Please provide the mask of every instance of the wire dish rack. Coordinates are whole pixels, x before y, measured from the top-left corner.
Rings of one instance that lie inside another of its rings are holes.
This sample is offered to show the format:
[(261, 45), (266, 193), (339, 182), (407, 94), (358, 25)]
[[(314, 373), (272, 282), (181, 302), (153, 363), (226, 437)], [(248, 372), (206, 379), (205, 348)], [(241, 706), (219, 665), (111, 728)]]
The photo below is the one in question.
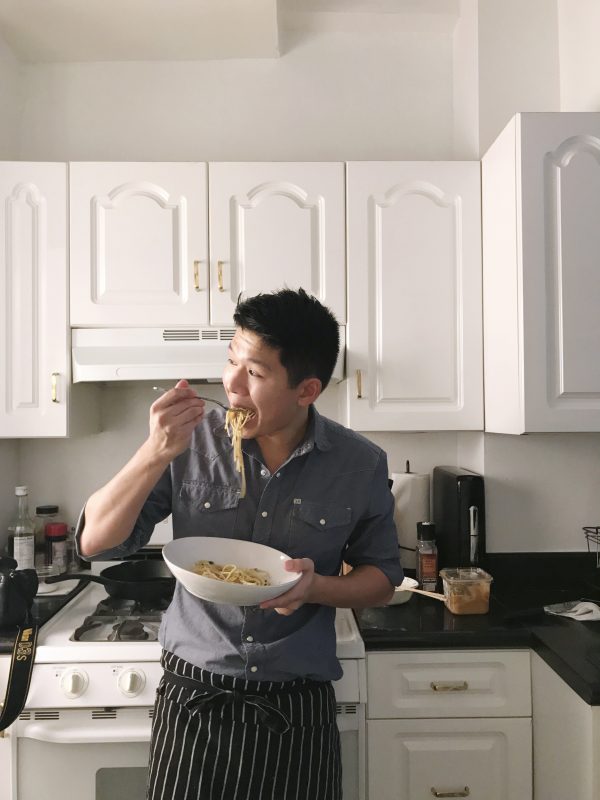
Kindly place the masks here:
[(596, 567), (600, 569), (600, 526), (584, 526), (583, 529), (585, 537), (587, 542), (588, 552), (596, 552)]

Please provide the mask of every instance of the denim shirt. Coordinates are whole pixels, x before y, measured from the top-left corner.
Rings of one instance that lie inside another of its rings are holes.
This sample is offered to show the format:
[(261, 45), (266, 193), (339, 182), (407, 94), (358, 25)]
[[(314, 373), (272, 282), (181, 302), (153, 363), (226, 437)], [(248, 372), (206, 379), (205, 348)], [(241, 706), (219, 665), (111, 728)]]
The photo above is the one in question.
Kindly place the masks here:
[[(260, 542), (282, 551), (294, 558), (308, 557), (314, 561), (317, 574), (338, 576), (342, 560), (352, 566), (375, 565), (387, 576), (392, 586), (400, 584), (402, 577), (385, 452), (364, 437), (324, 417), (312, 407), (305, 439), (273, 475), (265, 465), (256, 440), (243, 440), (247, 492), (240, 498), (240, 476), (234, 468), (232, 444), (224, 429), (224, 410), (210, 411), (195, 430), (189, 448), (172, 462), (149, 496), (129, 537), (119, 546), (95, 555), (93, 559), (115, 559), (131, 554), (147, 543), (156, 524), (172, 512), (174, 537), (215, 536)], [(335, 608), (307, 603), (287, 617), (272, 610), (216, 604), (196, 598), (177, 583), (172, 602), (164, 615), (160, 631), (161, 646), (193, 664), (218, 673), (254, 680), (283, 681), (304, 677), (319, 680), (336, 680), (343, 674), (336, 656)], [(86, 519), (82, 512), (78, 530), (79, 535)]]

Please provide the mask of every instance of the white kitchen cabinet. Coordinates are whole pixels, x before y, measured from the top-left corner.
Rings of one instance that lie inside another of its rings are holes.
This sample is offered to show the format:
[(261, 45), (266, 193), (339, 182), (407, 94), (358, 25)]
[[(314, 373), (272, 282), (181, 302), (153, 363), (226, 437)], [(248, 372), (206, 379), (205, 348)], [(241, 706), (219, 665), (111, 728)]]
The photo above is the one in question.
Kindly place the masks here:
[(483, 369), (482, 360), (480, 162), (352, 162), (347, 165), (348, 313), (347, 378), (341, 411), (346, 424), (358, 430), (481, 430), (483, 426)]
[(487, 800), (532, 800), (532, 759), (530, 666), (528, 651), (482, 650), (457, 651), (437, 650), (369, 653), (367, 657), (367, 769), (370, 800), (421, 800), (425, 797), (481, 797)]
[(70, 248), (71, 326), (136, 327), (190, 325), (202, 325), (209, 323), (208, 243), (207, 236), (206, 165), (190, 163), (110, 163), (70, 163)]
[(2, 400), (0, 407), (0, 437), (16, 438), (65, 436), (67, 432), (70, 374), (67, 302), (67, 168), (65, 164), (53, 163), (0, 162), (0, 201), (3, 211), (0, 221), (0, 295), (2, 306), (0, 377)]
[(346, 320), (344, 164), (340, 163), (225, 163), (206, 164), (180, 163), (72, 163), (70, 167), (71, 227), (71, 325), (121, 327), (231, 325), (233, 312), (239, 297), (286, 287), (303, 287), (332, 308), (341, 323)]
[(596, 800), (600, 795), (600, 767), (598, 755), (600, 751), (600, 707), (587, 705), (537, 654), (532, 653), (533, 740), (534, 780), (534, 800)]
[(331, 309), (340, 323), (346, 322), (345, 207), (344, 163), (282, 163), (209, 163), (209, 232), (211, 267), (210, 292), (210, 317), (213, 325), (230, 324), (237, 299), (273, 289), (303, 287)]
[(600, 326), (597, 321), (600, 304), (600, 274), (597, 264), (600, 247), (600, 226), (597, 212), (600, 205), (600, 113), (517, 113), (482, 158), (485, 379), (485, 430), (501, 433), (600, 431)]

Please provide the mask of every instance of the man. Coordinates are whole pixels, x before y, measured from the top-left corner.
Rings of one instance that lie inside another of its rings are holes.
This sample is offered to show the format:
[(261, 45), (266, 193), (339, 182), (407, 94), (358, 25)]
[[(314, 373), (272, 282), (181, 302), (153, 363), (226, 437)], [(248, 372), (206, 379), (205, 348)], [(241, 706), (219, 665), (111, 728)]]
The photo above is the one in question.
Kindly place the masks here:
[[(242, 499), (222, 409), (206, 411), (204, 403), (183, 379), (151, 405), (149, 437), (124, 469), (89, 499), (79, 524), (79, 548), (83, 557), (122, 557), (146, 544), (156, 523), (172, 512), (174, 536), (216, 535), (265, 543), (290, 555), (286, 569), (303, 573), (293, 589), (257, 607), (237, 607), (201, 601), (178, 585), (161, 627), (164, 673), (157, 694), (151, 745), (148, 799), (340, 800), (341, 766), (333, 681), (342, 676), (335, 652), (335, 608), (383, 605), (402, 580), (385, 453), (368, 440), (319, 415), (313, 405), (331, 377), (339, 349), (338, 325), (331, 312), (304, 291), (285, 290), (250, 298), (236, 307), (236, 326), (222, 380), (230, 406), (251, 409), (253, 416), (244, 428), (243, 453), (248, 491)], [(339, 575), (342, 559), (354, 568), (348, 575)]]

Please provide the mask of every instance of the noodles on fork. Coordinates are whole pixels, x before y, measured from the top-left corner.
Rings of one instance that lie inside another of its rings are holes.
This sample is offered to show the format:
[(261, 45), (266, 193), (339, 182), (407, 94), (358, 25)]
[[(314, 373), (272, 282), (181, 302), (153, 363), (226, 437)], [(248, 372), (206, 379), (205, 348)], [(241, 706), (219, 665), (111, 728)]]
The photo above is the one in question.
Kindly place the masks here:
[(232, 407), (227, 410), (225, 418), (225, 429), (232, 442), (233, 448), (234, 463), (237, 471), (241, 473), (241, 489), (240, 496), (244, 497), (246, 493), (246, 485), (242, 446), (242, 431), (248, 420), (254, 416), (254, 412), (249, 409)]

